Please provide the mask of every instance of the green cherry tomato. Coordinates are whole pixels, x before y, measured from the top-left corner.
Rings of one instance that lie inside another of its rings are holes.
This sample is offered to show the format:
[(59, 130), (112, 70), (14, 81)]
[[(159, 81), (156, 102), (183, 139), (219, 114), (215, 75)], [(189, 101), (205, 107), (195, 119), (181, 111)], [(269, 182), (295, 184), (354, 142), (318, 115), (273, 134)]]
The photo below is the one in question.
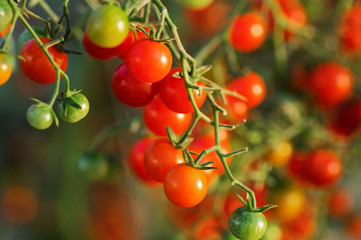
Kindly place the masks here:
[(199, 10), (207, 8), (214, 0), (180, 0), (181, 3), (186, 7), (193, 10)]
[(101, 47), (108, 48), (116, 47), (124, 41), (127, 36), (129, 28), (129, 22), (128, 17), (121, 7), (116, 6), (108, 5), (102, 5), (92, 12), (88, 20), (87, 27), (88, 35), (92, 42)]
[(258, 240), (265, 234), (267, 227), (267, 221), (263, 213), (257, 212), (253, 212), (245, 207), (240, 207), (233, 211), (229, 218), (229, 228), (232, 234), (236, 237), (242, 240)]
[(83, 94), (79, 93), (75, 93), (70, 96), (62, 100), (62, 101), (58, 106), (57, 111), (60, 118), (65, 121), (71, 123), (77, 122), (86, 116), (89, 111), (89, 103), (87, 99)]
[(83, 155), (78, 159), (77, 164), (77, 169), (80, 174), (85, 178), (94, 180), (99, 179), (106, 176), (108, 172), (109, 166), (107, 159), (104, 156), (97, 152), (88, 152)]
[(53, 121), (53, 115), (51, 107), (45, 104), (41, 103), (37, 103), (30, 106), (27, 111), (26, 116), (27, 120), (31, 126), (37, 129), (41, 130), (46, 129), (50, 127)]
[(13, 16), (13, 12), (10, 6), (6, 0), (1, 0), (0, 3), (0, 31), (4, 30), (10, 23), (11, 21)]

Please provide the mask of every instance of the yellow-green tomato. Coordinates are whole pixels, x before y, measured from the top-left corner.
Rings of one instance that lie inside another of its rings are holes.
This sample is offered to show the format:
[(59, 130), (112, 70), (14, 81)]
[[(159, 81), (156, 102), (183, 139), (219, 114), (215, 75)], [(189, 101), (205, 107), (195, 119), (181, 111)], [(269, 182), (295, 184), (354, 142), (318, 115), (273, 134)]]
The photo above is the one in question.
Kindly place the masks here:
[(9, 25), (11, 21), (13, 16), (13, 12), (10, 6), (6, 0), (1, 0), (0, 3), (0, 31), (2, 31)]
[(122, 8), (118, 6), (106, 5), (102, 5), (92, 12), (88, 20), (87, 27), (88, 36), (93, 43), (101, 47), (108, 48), (116, 47), (124, 41), (128, 33), (129, 27), (129, 22), (128, 17)]
[(190, 9), (196, 10), (200, 10), (205, 8), (209, 6), (214, 0), (180, 0), (181, 3), (185, 6)]
[(50, 127), (53, 121), (52, 109), (48, 105), (41, 103), (37, 103), (39, 104), (34, 104), (32, 105), (28, 108), (26, 116), (27, 120), (31, 126), (37, 129), (41, 130), (46, 129)]

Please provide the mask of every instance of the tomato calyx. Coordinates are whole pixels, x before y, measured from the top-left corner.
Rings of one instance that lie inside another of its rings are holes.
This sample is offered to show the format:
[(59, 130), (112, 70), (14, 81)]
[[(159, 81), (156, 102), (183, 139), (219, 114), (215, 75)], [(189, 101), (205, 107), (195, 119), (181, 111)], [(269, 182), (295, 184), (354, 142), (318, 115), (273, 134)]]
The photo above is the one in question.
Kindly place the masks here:
[(63, 91), (62, 94), (62, 98), (60, 103), (59, 104), (57, 109), (58, 113), (62, 120), (72, 123), (77, 122), (82, 119), (88, 114), (89, 110), (89, 103), (87, 98), (79, 91), (73, 90), (74, 91), (69, 91), (65, 93)]
[(77, 91), (75, 90), (68, 93), (64, 93), (64, 92), (61, 93), (63, 104), (64, 112), (66, 112), (68, 106), (71, 106), (79, 110), (81, 110), (82, 107), (79, 102), (78, 102), (72, 97), (73, 95), (81, 92), (81, 90)]
[(187, 165), (188, 165), (194, 168), (204, 170), (214, 169), (218, 169), (218, 167), (213, 167), (208, 165), (214, 164), (214, 162), (207, 162), (200, 164), (199, 163), (200, 159), (205, 155), (204, 152), (207, 152), (208, 149), (205, 150), (194, 160), (191, 154), (198, 154), (196, 153), (188, 151), (190, 150), (184, 149), (183, 150), (183, 157)]
[(258, 213), (263, 213), (272, 208), (278, 207), (274, 204), (268, 204), (257, 208), (253, 203), (251, 198), (248, 193), (247, 196), (247, 201), (244, 200), (243, 197), (236, 193), (234, 193), (237, 197), (244, 205), (247, 209), (247, 211)]

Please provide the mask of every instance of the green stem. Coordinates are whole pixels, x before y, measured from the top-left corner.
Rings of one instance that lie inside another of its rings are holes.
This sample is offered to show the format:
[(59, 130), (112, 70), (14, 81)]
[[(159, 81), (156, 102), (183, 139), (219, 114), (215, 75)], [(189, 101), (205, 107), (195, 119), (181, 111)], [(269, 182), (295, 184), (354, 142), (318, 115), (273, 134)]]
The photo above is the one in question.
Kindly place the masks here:
[(194, 119), (191, 125), (187, 130), (182, 137), (178, 142), (176, 145), (179, 146), (183, 144), (186, 139), (190, 136), (193, 130), (197, 123), (201, 118), (201, 117), (197, 115)]
[(201, 63), (207, 58), (209, 54), (215, 50), (222, 42), (223, 38), (222, 34), (219, 34), (214, 37), (198, 52), (195, 56), (196, 61), (200, 63)]
[(35, 1), (31, 1), (29, 4), (30, 7), (34, 7), (37, 4), (39, 4), (48, 15), (52, 21), (56, 22), (60, 19), (59, 18), (57, 15), (50, 7), (45, 1), (41, 0), (35, 0), (37, 1), (33, 0)]
[(71, 26), (70, 21), (68, 8), (68, 4), (69, 0), (63, 0), (63, 12), (62, 16), (64, 16), (66, 20), (66, 28), (65, 33), (63, 39), (64, 37), (63, 44), (67, 41), (67, 40), (71, 32)]
[(152, 0), (137, 0), (127, 9), (126, 10), (127, 15), (130, 16), (134, 14), (137, 14), (140, 10), (141, 9)]

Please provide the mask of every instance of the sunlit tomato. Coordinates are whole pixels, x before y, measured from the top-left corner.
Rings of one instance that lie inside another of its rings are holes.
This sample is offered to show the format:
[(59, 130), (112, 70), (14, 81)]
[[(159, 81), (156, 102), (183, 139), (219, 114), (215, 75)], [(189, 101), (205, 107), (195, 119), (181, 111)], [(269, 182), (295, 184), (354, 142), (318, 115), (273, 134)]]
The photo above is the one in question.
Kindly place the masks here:
[(0, 86), (4, 84), (8, 81), (10, 77), (12, 72), (12, 68), (9, 61), (8, 60), (5, 54), (1, 53), (0, 54)]
[(250, 13), (241, 14), (234, 17), (231, 23), (229, 30), (228, 37), (230, 45), (237, 50), (241, 52), (250, 52), (255, 50), (259, 48), (263, 43), (266, 37), (266, 31), (267, 33), (266, 25), (265, 21), (259, 14), (250, 12)]
[(146, 171), (150, 177), (159, 182), (163, 182), (167, 174), (175, 165), (179, 164), (184, 163), (182, 151), (180, 149), (176, 148), (172, 145), (168, 139), (161, 138), (163, 139), (158, 139), (149, 144), (144, 153), (144, 166)]
[(11, 24), (10, 24), (2, 30), (0, 32), (0, 38), (6, 35), (6, 34), (9, 30), (11, 26)]
[[(85, 95), (82, 95), (84, 94), (77, 92), (79, 93), (73, 93), (72, 95), (62, 99), (57, 108), (57, 112), (60, 118), (65, 121), (70, 123), (74, 123), (79, 121), (85, 117), (88, 114), (89, 110), (89, 102)], [(76, 105), (73, 104), (78, 104)]]
[[(17, 49), (19, 49), (21, 50), (24, 45), (33, 38), (33, 37), (29, 31), (27, 30), (29, 29), (24, 29), (22, 33), (18, 36), (17, 41)], [(38, 26), (32, 26), (32, 28), (39, 37), (51, 38), (50, 37), (50, 35), (46, 28)]]
[[(244, 76), (238, 77), (234, 79), (228, 84), (226, 88), (232, 91), (234, 91), (243, 96), (247, 99), (246, 104), (249, 109), (258, 106), (264, 100), (266, 93), (266, 88), (265, 84), (263, 80), (256, 72), (250, 72)], [(238, 103), (235, 101), (242, 102), (242, 100), (234, 99), (236, 97), (228, 96), (227, 95), (227, 99), (236, 102), (232, 104), (236, 104)]]
[(143, 160), (144, 158), (144, 153), (146, 149), (155, 139), (150, 137), (146, 137), (139, 140), (133, 144), (129, 152), (128, 157), (128, 161), (129, 167), (133, 174), (140, 180), (144, 183), (148, 185), (155, 186), (159, 184), (160, 183), (154, 180), (150, 177), (145, 169)]
[(334, 190), (330, 193), (330, 194), (327, 200), (327, 204), (328, 212), (329, 215), (335, 218), (339, 218), (344, 217), (348, 214), (351, 213), (354, 207), (354, 197), (350, 191), (348, 189), (344, 188), (339, 188)]
[(118, 6), (114, 5), (100, 5), (96, 10), (92, 12), (88, 20), (87, 27), (88, 34), (90, 39), (97, 45), (101, 47), (108, 48), (112, 48), (117, 46), (123, 42), (126, 38), (128, 33), (129, 27), (129, 21), (127, 16), (123, 9)]
[(215, 216), (210, 216), (205, 218), (198, 222), (192, 235), (191, 239), (198, 240), (219, 240), (223, 239), (223, 232), (225, 231), (225, 227), (223, 227), (221, 222), (220, 219)]
[[(50, 84), (56, 82), (56, 72), (54, 68), (45, 54), (42, 50), (38, 45), (34, 39), (32, 39), (25, 44), (21, 50), (20, 55), (23, 58), (20, 58), (20, 66), (25, 75), (30, 79), (35, 82), (42, 84)], [(58, 50), (55, 46), (51, 46), (53, 47), (48, 48), (48, 52), (56, 64), (61, 69), (65, 72), (67, 68), (68, 63), (68, 59), (66, 54)], [(41, 42), (44, 44), (51, 42), (51, 40), (46, 38), (40, 37)]]
[[(124, 60), (130, 49), (132, 44), (137, 41), (141, 39), (146, 39), (148, 38), (146, 34), (143, 31), (136, 29), (134, 32), (130, 30), (129, 31), (127, 37), (122, 43), (121, 45), (117, 47), (117, 56), (122, 59)], [(150, 30), (146, 27), (144, 27), (142, 28), (148, 32), (150, 32)]]
[[(187, 113), (194, 112), (194, 110), (185, 87), (184, 79), (175, 77), (172, 75), (181, 71), (180, 67), (171, 70), (167, 76), (161, 81), (160, 88), (160, 96), (165, 104), (168, 108), (175, 112), (182, 113)], [(193, 90), (193, 96), (197, 107), (201, 107), (206, 99), (206, 92), (202, 91), (199, 97), (199, 90)], [(195, 83), (200, 86), (204, 86), (206, 85), (200, 82)]]
[(353, 76), (348, 68), (338, 63), (334, 62), (323, 62), (316, 66), (311, 72), (307, 81), (308, 85), (308, 88), (320, 106), (326, 108), (330, 108), (335, 106), (339, 104), (351, 95), (353, 86)]
[(112, 82), (112, 89), (114, 94), (119, 101), (131, 107), (142, 107), (146, 105), (151, 102), (156, 94), (157, 94), (158, 90), (159, 83), (152, 83), (142, 82), (135, 80), (131, 74), (128, 71), (125, 64), (121, 64), (115, 71), (113, 75)]
[(173, 112), (168, 108), (164, 104), (159, 96), (156, 96), (151, 103), (146, 106), (143, 111), (143, 119), (144, 123), (149, 130), (154, 133), (161, 136), (167, 136), (166, 128), (164, 127), (168, 126), (172, 129), (175, 134), (178, 135), (184, 132), (189, 126), (192, 120), (192, 113), (186, 114)]
[(129, 71), (137, 81), (148, 82), (153, 83), (162, 80), (169, 72), (171, 68), (172, 64), (172, 55), (170, 51), (167, 46), (160, 42), (153, 41), (149, 39), (141, 39), (133, 43), (125, 59), (125, 63)]
[(7, 188), (2, 197), (1, 206), (2, 214), (6, 221), (12, 224), (26, 224), (33, 221), (37, 214), (38, 210), (38, 201), (36, 196), (33, 191), (29, 188), (24, 186), (15, 186)]
[[(296, 31), (303, 27), (307, 22), (307, 17), (306, 12), (304, 7), (301, 3), (297, 1), (298, 2), (294, 2), (286, 4), (281, 4), (281, 7), (284, 14), (287, 19), (287, 23), (289, 27)], [(293, 33), (289, 31), (285, 31), (284, 36), (286, 41), (294, 37)]]
[[(208, 166), (217, 167), (217, 169), (215, 169), (203, 170), (207, 177), (209, 184), (210, 184), (214, 177), (218, 175), (223, 174), (225, 171), (224, 167), (219, 157), (216, 152), (211, 152), (203, 157), (200, 161), (199, 163), (214, 162)], [(188, 149), (199, 154), (201, 154), (202, 151), (215, 145), (215, 141), (214, 136), (206, 135), (205, 136), (201, 136), (197, 137), (190, 145)], [(223, 153), (227, 153), (231, 152), (230, 142), (226, 141), (221, 142), (221, 150)], [(231, 157), (226, 159), (228, 165), (230, 165), (231, 161)], [(194, 160), (198, 156), (193, 156)]]
[(184, 163), (185, 164), (179, 164), (172, 168), (167, 174), (164, 180), (164, 191), (168, 199), (174, 204), (181, 207), (192, 207), (200, 203), (204, 198), (207, 192), (208, 187), (207, 183), (207, 179), (205, 175), (201, 169), (197, 169), (188, 165)]
[(53, 116), (51, 107), (45, 104), (39, 103), (35, 104), (32, 104), (28, 109), (26, 114), (26, 118), (29, 124), (33, 127), (40, 130), (46, 129), (50, 127), (53, 121)]
[(304, 191), (298, 188), (286, 188), (288, 189), (283, 189), (272, 191), (270, 193), (270, 202), (278, 207), (272, 210), (271, 215), (275, 217), (278, 221), (287, 222), (291, 221), (300, 215), (306, 202), (306, 197)]
[(11, 8), (11, 7), (7, 1), (0, 1), (0, 32), (5, 31), (3, 30), (10, 27), (11, 21), (13, 17), (13, 12)]
[(361, 99), (353, 99), (342, 104), (337, 110), (336, 108), (334, 115), (330, 118), (329, 123), (329, 128), (331, 132), (335, 133), (337, 137), (343, 137), (347, 138), (355, 136), (361, 127)]
[(282, 141), (278, 143), (277, 144), (270, 152), (267, 157), (270, 162), (275, 166), (283, 166), (287, 164), (291, 158), (293, 153), (293, 148), (292, 144), (288, 141)]
[(358, 239), (361, 237), (361, 215), (359, 214), (357, 214), (349, 219), (346, 225), (346, 231), (347, 235), (353, 238)]
[(318, 149), (311, 153), (307, 160), (306, 176), (307, 175), (309, 182), (316, 186), (321, 187), (326, 187), (331, 185), (337, 182), (340, 178), (342, 174), (343, 168), (342, 162), (338, 156), (333, 152), (329, 150), (323, 149)]
[(254, 212), (250, 210), (245, 207), (240, 207), (233, 211), (229, 218), (229, 228), (232, 234), (239, 239), (245, 239), (254, 240), (259, 239), (265, 234), (267, 227), (267, 221), (263, 213), (259, 212)]
[(347, 53), (359, 53), (361, 50), (361, 14), (361, 5), (359, 4), (355, 4), (355, 5), (351, 7), (351, 8), (344, 12), (340, 22), (340, 33), (339, 33), (341, 49), (342, 50)]
[(87, 31), (85, 31), (83, 35), (82, 43), (84, 48), (89, 55), (93, 58), (99, 60), (106, 60), (110, 59), (114, 57), (113, 55), (109, 55), (103, 52), (101, 47), (98, 46), (92, 42), (89, 38)]

